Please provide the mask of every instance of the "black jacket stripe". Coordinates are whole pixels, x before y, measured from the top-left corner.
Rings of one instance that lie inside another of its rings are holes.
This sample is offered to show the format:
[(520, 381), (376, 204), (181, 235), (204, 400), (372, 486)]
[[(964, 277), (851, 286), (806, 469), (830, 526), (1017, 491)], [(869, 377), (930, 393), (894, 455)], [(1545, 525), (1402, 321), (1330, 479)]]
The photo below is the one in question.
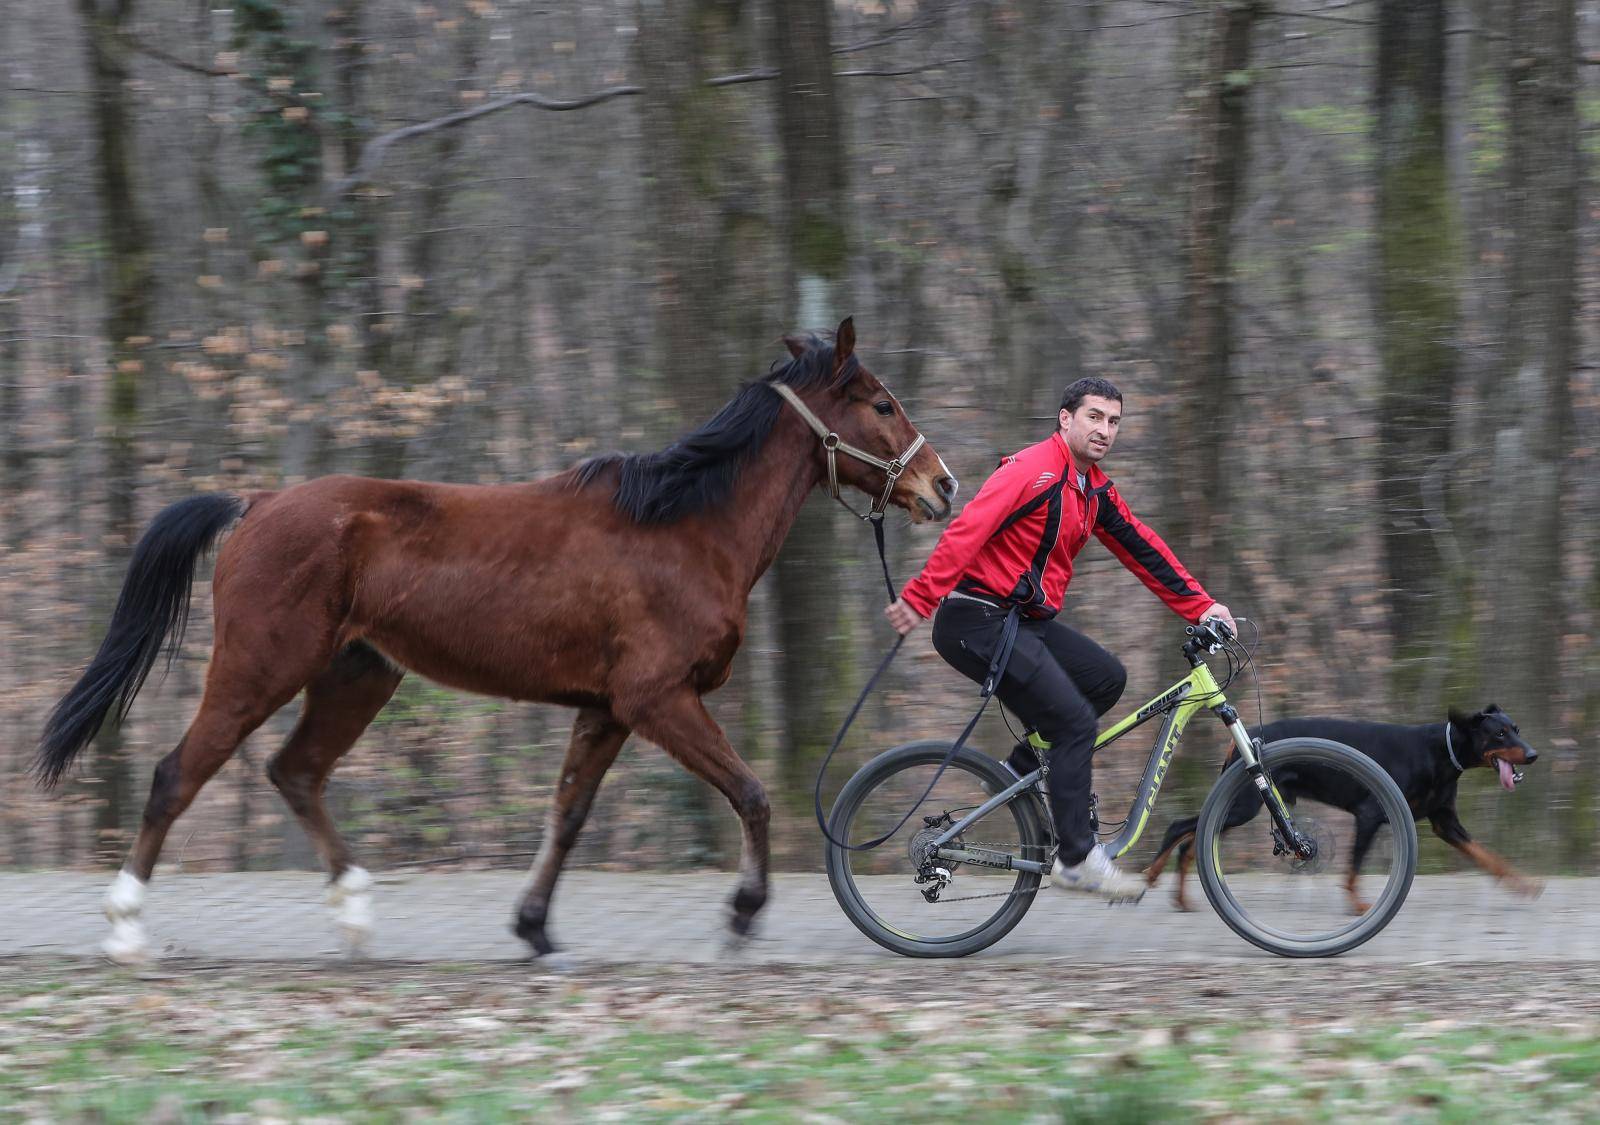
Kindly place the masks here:
[(1131, 557), (1167, 589), (1175, 594), (1189, 596), (1199, 594), (1178, 573), (1169, 561), (1151, 544), (1142, 537), (1130, 522), (1123, 517), (1114, 501), (1107, 498), (1098, 506), (1097, 521), (1121, 545), (1127, 550)]
[(1057, 542), (1062, 518), (1062, 494), (1064, 481), (1059, 481), (1046, 492), (1048, 507), (1046, 520), (1039, 543), (1033, 558), (1030, 573), (1038, 600), (1043, 599), (1043, 576), (1050, 554)]
[(1059, 497), (1063, 483), (1058, 481), (1057, 484), (1036, 496), (1008, 516), (995, 531), (996, 536), (1008, 529), (1054, 497)]

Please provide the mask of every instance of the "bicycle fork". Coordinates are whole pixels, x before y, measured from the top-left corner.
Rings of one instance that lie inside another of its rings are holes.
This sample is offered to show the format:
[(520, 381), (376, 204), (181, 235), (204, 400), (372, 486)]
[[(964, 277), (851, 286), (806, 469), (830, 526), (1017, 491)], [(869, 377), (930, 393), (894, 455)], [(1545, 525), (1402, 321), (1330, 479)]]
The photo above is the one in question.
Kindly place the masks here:
[(1304, 836), (1295, 829), (1288, 805), (1267, 772), (1260, 754), (1262, 743), (1250, 736), (1232, 704), (1224, 703), (1213, 709), (1230, 731), (1247, 770), (1273, 822), (1274, 855), (1292, 854), (1302, 861), (1315, 859), (1317, 849), (1315, 841)]

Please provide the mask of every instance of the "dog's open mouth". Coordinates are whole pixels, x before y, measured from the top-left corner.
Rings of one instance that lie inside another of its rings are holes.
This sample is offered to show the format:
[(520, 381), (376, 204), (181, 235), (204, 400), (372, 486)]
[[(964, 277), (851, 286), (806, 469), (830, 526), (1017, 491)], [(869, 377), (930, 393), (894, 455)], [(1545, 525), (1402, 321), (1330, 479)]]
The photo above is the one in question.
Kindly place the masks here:
[(1524, 778), (1524, 774), (1502, 758), (1496, 757), (1494, 760), (1501, 786), (1508, 791), (1512, 791)]

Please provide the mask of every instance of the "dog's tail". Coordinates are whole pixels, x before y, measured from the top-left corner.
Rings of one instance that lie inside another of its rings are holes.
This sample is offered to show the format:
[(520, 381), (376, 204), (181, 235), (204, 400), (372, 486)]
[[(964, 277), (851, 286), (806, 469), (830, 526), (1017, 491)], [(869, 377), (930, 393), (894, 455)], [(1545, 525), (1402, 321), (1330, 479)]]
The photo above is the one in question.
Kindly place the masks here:
[(41, 788), (52, 789), (85, 745), (89, 744), (115, 709), (117, 722), (123, 720), (165, 645), (169, 665), (179, 649), (188, 618), (195, 565), (222, 532), (243, 516), (248, 502), (233, 493), (217, 493), (193, 497), (171, 505), (158, 514), (137, 545), (104, 641), (86, 671), (50, 713), (37, 753), (34, 771)]

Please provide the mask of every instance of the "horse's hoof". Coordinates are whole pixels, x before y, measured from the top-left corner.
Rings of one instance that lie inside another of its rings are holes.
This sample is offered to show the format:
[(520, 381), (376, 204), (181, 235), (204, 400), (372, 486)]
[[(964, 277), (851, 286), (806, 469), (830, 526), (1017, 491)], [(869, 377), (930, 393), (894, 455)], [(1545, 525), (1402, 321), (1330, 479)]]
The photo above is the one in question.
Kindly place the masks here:
[(371, 893), (372, 879), (369, 873), (358, 867), (349, 867), (328, 887), (327, 900), (334, 911), (334, 921), (341, 938), (345, 954), (350, 960), (365, 957), (374, 927)]
[(750, 949), (756, 940), (756, 916), (749, 914), (742, 914), (736, 911), (729, 914), (727, 929), (724, 931), (723, 954), (731, 956), (736, 956)]
[(754, 945), (755, 939), (751, 932), (739, 933), (730, 931), (725, 933), (721, 951), (724, 958), (737, 958), (749, 952)]
[(119, 918), (113, 922), (112, 933), (103, 943), (101, 948), (104, 956), (115, 964), (131, 967), (147, 965), (152, 960), (147, 937), (143, 925), (137, 919)]
[(142, 919), (142, 910), (145, 893), (145, 884), (127, 871), (120, 871), (108, 891), (104, 911), (112, 926), (112, 932), (102, 945), (102, 953), (115, 964), (131, 966), (146, 964), (150, 959), (148, 938)]
[(580, 966), (578, 959), (569, 952), (562, 950), (553, 950), (541, 955), (535, 954), (529, 959), (534, 965), (552, 974), (565, 975), (576, 972)]

